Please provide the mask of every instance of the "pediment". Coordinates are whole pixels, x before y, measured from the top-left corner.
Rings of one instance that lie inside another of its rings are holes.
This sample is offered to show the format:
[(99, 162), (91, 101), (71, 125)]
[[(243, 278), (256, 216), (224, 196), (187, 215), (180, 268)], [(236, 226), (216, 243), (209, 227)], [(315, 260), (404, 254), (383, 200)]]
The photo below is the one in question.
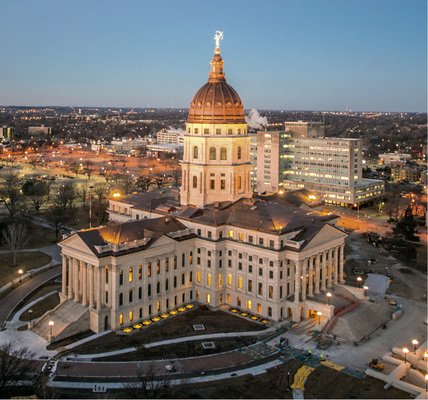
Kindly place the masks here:
[(165, 235), (163, 235), (153, 242), (149, 243), (149, 248), (154, 248), (163, 246), (174, 245), (176, 244), (176, 240), (173, 239)]
[(324, 245), (330, 247), (332, 242), (339, 241), (347, 237), (347, 234), (336, 228), (326, 224), (307, 244), (304, 249), (305, 253), (308, 250), (316, 248)]

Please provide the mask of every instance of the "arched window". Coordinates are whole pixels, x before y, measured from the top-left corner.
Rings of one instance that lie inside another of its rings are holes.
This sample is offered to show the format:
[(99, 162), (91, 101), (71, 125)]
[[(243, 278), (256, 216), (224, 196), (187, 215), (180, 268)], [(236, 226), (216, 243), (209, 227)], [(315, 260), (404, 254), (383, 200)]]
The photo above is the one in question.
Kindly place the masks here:
[(196, 146), (194, 146), (193, 151), (193, 157), (194, 159), (198, 159), (198, 147)]
[(238, 148), (237, 154), (237, 158), (240, 160), (242, 155), (242, 151), (240, 145)]
[(222, 160), (226, 160), (227, 158), (227, 151), (226, 147), (221, 147), (220, 154), (220, 159)]
[(216, 149), (215, 147), (211, 147), (210, 150), (210, 152), (209, 156), (210, 160), (216, 160)]
[(241, 189), (241, 176), (238, 176), (237, 183), (237, 189)]
[(193, 188), (197, 188), (197, 177), (195, 176), (193, 176)]

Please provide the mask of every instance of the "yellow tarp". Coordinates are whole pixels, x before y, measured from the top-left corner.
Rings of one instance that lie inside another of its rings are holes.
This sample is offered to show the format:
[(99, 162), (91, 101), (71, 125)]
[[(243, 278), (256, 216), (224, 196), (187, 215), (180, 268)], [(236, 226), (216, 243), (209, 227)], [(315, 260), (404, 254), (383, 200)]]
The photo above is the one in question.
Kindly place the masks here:
[(329, 367), (335, 369), (339, 371), (343, 370), (345, 367), (334, 363), (328, 360), (326, 360), (321, 362), (324, 366)]
[(294, 378), (294, 381), (290, 388), (305, 390), (304, 385), (305, 382), (307, 378), (314, 369), (314, 368), (306, 366), (302, 366), (297, 372)]

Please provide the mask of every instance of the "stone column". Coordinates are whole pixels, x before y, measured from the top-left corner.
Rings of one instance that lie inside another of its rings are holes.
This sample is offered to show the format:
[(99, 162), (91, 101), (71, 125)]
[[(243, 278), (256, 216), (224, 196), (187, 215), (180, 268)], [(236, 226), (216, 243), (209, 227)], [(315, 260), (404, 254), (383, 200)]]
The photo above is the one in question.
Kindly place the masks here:
[(319, 294), (320, 292), (320, 254), (317, 254), (315, 258), (315, 294)]
[(68, 299), (72, 299), (73, 297), (73, 291), (74, 281), (73, 268), (74, 268), (73, 264), (73, 260), (69, 257), (67, 257), (68, 263)]
[(94, 267), (93, 265), (89, 265), (89, 307), (92, 308), (94, 307)]
[(301, 261), (296, 261), (295, 263), (296, 267), (295, 277), (295, 290), (294, 297), (295, 295), (294, 301), (295, 303), (299, 303), (300, 301), (300, 289), (301, 283), (300, 285), (301, 277)]
[(78, 302), (79, 300), (79, 260), (75, 259), (73, 259), (74, 275), (74, 301)]
[(309, 259), (306, 259), (302, 261), (302, 274), (303, 278), (302, 283), (302, 301), (306, 300), (307, 288), (306, 277), (308, 268), (307, 267), (307, 266)]
[(87, 286), (88, 281), (87, 272), (87, 263), (83, 263), (82, 268), (83, 272), (82, 270), (83, 279), (82, 277), (83, 283), (82, 281), (83, 286), (82, 295), (82, 304), (83, 306), (87, 306), (87, 297), (88, 299)]
[(314, 257), (312, 257), (308, 259), (309, 265), (309, 286), (308, 295), (309, 297), (313, 297), (313, 263)]
[(101, 308), (101, 269), (99, 266), (97, 269), (97, 286), (96, 284), (97, 300), (96, 302), (97, 306), (97, 310), (100, 310)]
[(62, 295), (65, 296), (67, 295), (67, 259), (65, 255), (62, 255)]
[(333, 261), (333, 249), (332, 249), (328, 250), (327, 274), (327, 287), (330, 288), (332, 287), (332, 273), (331, 273)]
[(321, 267), (321, 291), (325, 291), (326, 289), (326, 268), (327, 264), (326, 259), (327, 252), (326, 251), (322, 253), (322, 255), (323, 259)]
[(346, 283), (345, 282), (343, 277), (344, 271), (344, 249), (345, 245), (343, 243), (340, 247), (340, 251), (339, 266), (339, 282), (342, 284)]
[(334, 251), (334, 274), (333, 278), (334, 280), (334, 284), (337, 284), (338, 282), (338, 259), (339, 247), (336, 247)]

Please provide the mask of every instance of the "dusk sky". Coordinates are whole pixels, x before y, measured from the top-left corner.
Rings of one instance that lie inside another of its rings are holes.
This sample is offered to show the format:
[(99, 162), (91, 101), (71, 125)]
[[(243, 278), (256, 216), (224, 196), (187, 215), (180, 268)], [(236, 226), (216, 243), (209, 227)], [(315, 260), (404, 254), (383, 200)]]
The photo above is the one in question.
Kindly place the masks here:
[(239, 0), (160, 0), (154, 1), (120, 0), (0, 0), (1, 25), (0, 105), (142, 107), (188, 107), (194, 94), (207, 80), (215, 45), (214, 36), (217, 29), (225, 33), (220, 45), (227, 80), (239, 93), (246, 109), (320, 110), (355, 111), (427, 112), (427, 0), (269, 0), (265, 1)]

